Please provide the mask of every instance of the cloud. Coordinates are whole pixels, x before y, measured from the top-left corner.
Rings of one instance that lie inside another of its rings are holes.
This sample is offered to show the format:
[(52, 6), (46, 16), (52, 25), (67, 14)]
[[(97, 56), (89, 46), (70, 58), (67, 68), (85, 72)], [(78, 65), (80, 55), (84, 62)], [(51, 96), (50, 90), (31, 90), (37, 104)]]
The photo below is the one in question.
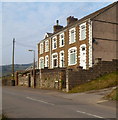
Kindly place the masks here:
[(115, 2), (117, 0), (44, 0), (46, 1), (42, 0), (2, 0), (2, 2)]
[[(66, 24), (66, 18), (71, 15), (76, 16), (74, 17), (80, 18), (90, 13), (95, 11), (100, 8), (105, 6), (110, 3), (84, 3), (86, 2), (77, 3), (63, 2), (65, 3), (59, 2), (11, 2), (3, 2), (2, 5), (2, 17), (3, 23), (2, 21), (3, 30), (2, 28), (3, 36), (3, 46), (7, 46), (5, 47), (3, 47), (3, 64), (9, 64), (11, 63), (12, 49), (12, 40), (15, 36), (16, 40), (15, 55), (15, 62), (18, 63), (30, 63), (32, 60), (32, 54), (27, 51), (27, 50), (32, 48), (28, 46), (33, 46), (36, 48), (38, 42), (43, 39), (45, 32), (52, 32), (52, 28), (55, 23), (56, 20), (59, 19), (61, 24), (65, 26)], [(11, 46), (8, 45), (11, 44)]]

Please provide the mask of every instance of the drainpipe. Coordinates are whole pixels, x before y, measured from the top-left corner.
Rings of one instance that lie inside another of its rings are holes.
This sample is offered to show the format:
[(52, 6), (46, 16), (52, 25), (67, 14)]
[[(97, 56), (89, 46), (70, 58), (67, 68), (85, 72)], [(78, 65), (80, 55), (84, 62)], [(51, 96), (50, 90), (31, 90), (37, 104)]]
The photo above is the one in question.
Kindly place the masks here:
[(50, 64), (49, 68), (52, 68), (51, 63), (51, 37), (50, 39)]
[(68, 77), (69, 73), (68, 69), (66, 69), (66, 92), (69, 92), (69, 81)]

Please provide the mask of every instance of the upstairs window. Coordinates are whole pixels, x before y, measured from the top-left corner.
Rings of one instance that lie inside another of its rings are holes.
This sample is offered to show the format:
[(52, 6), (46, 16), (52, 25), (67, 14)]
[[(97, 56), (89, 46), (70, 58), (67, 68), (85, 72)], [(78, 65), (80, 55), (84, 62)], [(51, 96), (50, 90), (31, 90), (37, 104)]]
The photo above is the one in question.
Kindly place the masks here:
[(69, 30), (69, 44), (74, 43), (76, 40), (76, 32), (75, 28), (73, 28)]
[(44, 42), (40, 43), (40, 54), (44, 53), (43, 52), (43, 46), (44, 48), (43, 43)]
[(53, 37), (52, 40), (52, 48), (53, 50), (57, 48), (57, 37)]
[(75, 47), (71, 48), (68, 50), (69, 61), (68, 59), (69, 66), (70, 65), (75, 65), (77, 62), (77, 48)]
[(86, 38), (86, 23), (84, 23), (80, 25), (80, 40), (85, 40)]
[(60, 45), (60, 47), (63, 47), (64, 45), (64, 33), (63, 33), (59, 35)]
[(46, 40), (45, 43), (45, 52), (48, 52), (49, 50), (49, 40)]

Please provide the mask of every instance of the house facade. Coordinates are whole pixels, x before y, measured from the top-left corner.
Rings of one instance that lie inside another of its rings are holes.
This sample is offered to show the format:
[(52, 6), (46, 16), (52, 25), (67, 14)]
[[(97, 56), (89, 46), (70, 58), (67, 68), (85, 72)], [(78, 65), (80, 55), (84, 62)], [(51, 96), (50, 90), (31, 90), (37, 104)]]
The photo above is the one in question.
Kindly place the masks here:
[(63, 67), (76, 69), (76, 68), (80, 66), (84, 69), (88, 69), (93, 66), (96, 62), (96, 58), (100, 58), (103, 60), (110, 61), (113, 59), (118, 59), (117, 52), (118, 51), (116, 45), (117, 47), (118, 41), (117, 37), (118, 17), (117, 12), (118, 2), (116, 2), (112, 4), (95, 12), (87, 16), (86, 16), (79, 20), (78, 19), (71, 16), (67, 18), (67, 26), (63, 27), (64, 26), (59, 25), (59, 21), (57, 19), (56, 25), (53, 26), (53, 33), (46, 33), (43, 40), (40, 41), (38, 45), (38, 65), (39, 69), (44, 69), (42, 68), (47, 67), (50, 69), (56, 68), (58, 67), (63, 68)]

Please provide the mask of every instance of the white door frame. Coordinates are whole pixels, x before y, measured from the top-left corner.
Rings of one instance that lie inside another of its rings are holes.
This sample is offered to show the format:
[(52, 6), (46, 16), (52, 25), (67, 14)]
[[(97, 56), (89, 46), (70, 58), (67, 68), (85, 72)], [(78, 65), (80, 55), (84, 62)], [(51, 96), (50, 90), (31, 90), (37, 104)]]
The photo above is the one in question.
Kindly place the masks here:
[(81, 46), (80, 44), (80, 66), (84, 68), (82, 69), (86, 69), (86, 44), (82, 44)]

